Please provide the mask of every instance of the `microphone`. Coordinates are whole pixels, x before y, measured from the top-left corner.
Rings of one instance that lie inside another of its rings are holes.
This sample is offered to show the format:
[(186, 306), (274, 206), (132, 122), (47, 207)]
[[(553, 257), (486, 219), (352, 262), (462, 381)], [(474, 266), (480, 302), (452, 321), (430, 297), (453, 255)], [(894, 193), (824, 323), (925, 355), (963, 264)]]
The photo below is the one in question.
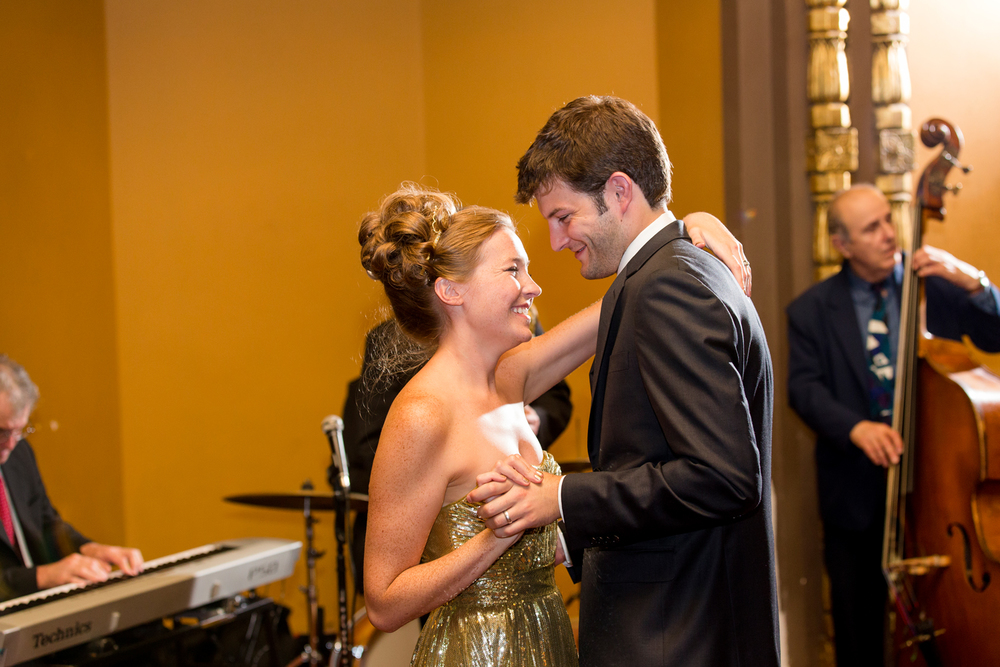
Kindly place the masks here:
[(322, 420), (322, 429), (328, 439), (334, 464), (338, 469), (338, 479), (341, 490), (347, 493), (350, 489), (350, 482), (347, 457), (343, 439), (343, 432), (344, 422), (338, 415), (330, 415)]

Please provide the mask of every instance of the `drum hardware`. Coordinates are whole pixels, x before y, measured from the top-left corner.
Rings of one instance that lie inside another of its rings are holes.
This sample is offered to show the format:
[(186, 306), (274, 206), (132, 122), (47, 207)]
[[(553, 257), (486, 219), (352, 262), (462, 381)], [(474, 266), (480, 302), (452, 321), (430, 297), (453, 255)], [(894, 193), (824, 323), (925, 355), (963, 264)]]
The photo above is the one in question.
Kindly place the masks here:
[(316, 578), (316, 560), (326, 554), (314, 548), (314, 524), (318, 521), (312, 516), (313, 502), (322, 506), (321, 496), (311, 493), (314, 489), (310, 480), (306, 480), (301, 487), (302, 494), (263, 494), (241, 495), (226, 497), (225, 501), (242, 504), (282, 509), (301, 509), (304, 515), (307, 575), (307, 585), (299, 589), (306, 594), (307, 604), (309, 638), (300, 655), (288, 663), (287, 667), (296, 667), (300, 665), (307, 664), (313, 667), (320, 664), (322, 659), (319, 649), (319, 636), (320, 630), (318, 626), (319, 614)]
[[(307, 584), (302, 590), (306, 595), (307, 601), (309, 633), (309, 641), (303, 648), (302, 653), (290, 662), (287, 667), (296, 667), (303, 664), (307, 664), (311, 666), (320, 665), (321, 657), (319, 650), (319, 636), (320, 630), (318, 626), (319, 616), (315, 564), (317, 559), (322, 557), (325, 552), (314, 549), (314, 534), (313, 525), (317, 520), (312, 517), (311, 500), (306, 499), (303, 503), (303, 511), (305, 524), (306, 544)], [(311, 481), (307, 480), (302, 484), (302, 491), (313, 491)]]
[(322, 662), (319, 642), (321, 633), (320, 610), (318, 606), (315, 561), (326, 553), (315, 550), (313, 526), (318, 520), (313, 518), (312, 511), (334, 510), (337, 562), (338, 604), (340, 633), (332, 644), (325, 642), (323, 648), (329, 650), (329, 667), (351, 667), (353, 660), (353, 620), (348, 615), (346, 580), (347, 574), (347, 520), (350, 510), (367, 510), (368, 496), (351, 492), (347, 458), (342, 436), (343, 420), (334, 414), (323, 419), (322, 428), (330, 444), (332, 462), (338, 473), (334, 480), (334, 495), (316, 494), (310, 480), (304, 481), (299, 494), (250, 494), (225, 497), (226, 501), (253, 506), (284, 509), (301, 509), (304, 515), (306, 539), (307, 585), (301, 589), (306, 594), (308, 607), (309, 639), (301, 654), (285, 667), (293, 667), (306, 664), (314, 667)]
[[(226, 501), (245, 505), (275, 509), (291, 509), (303, 511), (307, 502), (311, 511), (334, 511), (336, 507), (336, 497), (331, 494), (316, 493), (309, 491), (303, 491), (298, 493), (278, 493), (244, 494), (225, 497)], [(368, 504), (368, 496), (360, 493), (350, 493), (351, 510), (366, 511)], [(312, 488), (311, 482), (307, 481), (303, 486), (307, 484)]]
[[(320, 646), (322, 632), (321, 613), (318, 603), (318, 589), (316, 579), (316, 561), (324, 555), (326, 551), (318, 551), (315, 546), (313, 525), (319, 521), (312, 514), (316, 511), (334, 511), (338, 508), (334, 495), (316, 493), (310, 480), (306, 480), (298, 493), (273, 493), (236, 495), (223, 498), (228, 502), (264, 508), (300, 510), (303, 514), (305, 529), (305, 542), (307, 585), (300, 588), (307, 598), (307, 604), (309, 639), (301, 654), (289, 663), (287, 667), (306, 665), (314, 666), (322, 664), (324, 649), (333, 651), (332, 655), (337, 655), (343, 642), (338, 641)], [(366, 509), (368, 499), (366, 495), (354, 493), (348, 498), (352, 508)], [(346, 602), (346, 592), (341, 581), (341, 595)]]

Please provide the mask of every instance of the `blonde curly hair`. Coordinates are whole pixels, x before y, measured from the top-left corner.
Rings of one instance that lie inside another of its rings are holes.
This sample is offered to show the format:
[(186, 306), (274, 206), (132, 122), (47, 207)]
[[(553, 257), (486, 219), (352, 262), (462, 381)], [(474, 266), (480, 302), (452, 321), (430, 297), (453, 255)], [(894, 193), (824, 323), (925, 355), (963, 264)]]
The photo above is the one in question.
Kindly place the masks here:
[(424, 346), (435, 346), (445, 326), (444, 314), (434, 292), (434, 283), (438, 277), (462, 283), (469, 278), (480, 260), (480, 248), (498, 229), (515, 228), (509, 216), (498, 210), (476, 206), (462, 207), (456, 195), (411, 183), (403, 183), (398, 190), (384, 199), (377, 210), (366, 214), (361, 223), (358, 236), (361, 247), (361, 262), (370, 276), (382, 283), (398, 324), (405, 333)]

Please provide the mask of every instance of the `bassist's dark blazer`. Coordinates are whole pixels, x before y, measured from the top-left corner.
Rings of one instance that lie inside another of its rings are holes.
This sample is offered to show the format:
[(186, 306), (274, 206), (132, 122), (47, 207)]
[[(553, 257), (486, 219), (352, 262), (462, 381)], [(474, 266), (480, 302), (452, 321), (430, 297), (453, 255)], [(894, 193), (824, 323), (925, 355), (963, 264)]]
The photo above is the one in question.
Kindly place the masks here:
[[(788, 306), (789, 362), (788, 392), (790, 405), (817, 435), (816, 454), (819, 501), (823, 521), (847, 530), (861, 531), (883, 521), (886, 491), (885, 471), (871, 462), (860, 448), (850, 442), (849, 433), (860, 420), (869, 419), (869, 408), (867, 356), (850, 290), (849, 269), (846, 261), (840, 272), (810, 288)], [(939, 277), (930, 277), (925, 282), (927, 329), (936, 336), (956, 340), (967, 334), (976, 346), (987, 352), (1000, 352), (1000, 315), (980, 309), (962, 289)], [(990, 286), (993, 298), (997, 299), (996, 286)]]
[(692, 245), (679, 220), (657, 233), (616, 278), (603, 302), (596, 354), (591, 373), (593, 399), (588, 438), (589, 454), (595, 472), (566, 476), (561, 492), (565, 534), (572, 558), (582, 566), (580, 629), (580, 665), (686, 665), (779, 665), (779, 643), (770, 495), (771, 433), (773, 381), (769, 352), (755, 308), (720, 261)]
[[(1, 466), (22, 530), (27, 548), (35, 566), (55, 562), (79, 550), (80, 546), (91, 541), (80, 534), (62, 519), (49, 500), (39, 472), (32, 448), (26, 440), (21, 440), (12, 451), (6, 463)], [(0, 601), (37, 592), (36, 567), (25, 567), (18, 550), (13, 547), (4, 530), (0, 527)]]

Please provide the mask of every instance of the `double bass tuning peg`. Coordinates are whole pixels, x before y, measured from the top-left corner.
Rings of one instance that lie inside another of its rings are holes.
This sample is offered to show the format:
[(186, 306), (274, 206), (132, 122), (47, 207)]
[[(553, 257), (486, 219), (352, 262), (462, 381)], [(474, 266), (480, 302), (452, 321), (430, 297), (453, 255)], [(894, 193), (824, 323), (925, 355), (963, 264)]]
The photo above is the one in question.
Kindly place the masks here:
[[(954, 167), (959, 169), (966, 174), (970, 173), (974, 168), (970, 165), (964, 165), (961, 163), (947, 151), (943, 151), (941, 155), (947, 161)], [(957, 185), (957, 189), (961, 189), (961, 185)], [(947, 189), (952, 190), (952, 187)]]
[[(970, 173), (974, 168), (970, 165), (964, 165), (957, 160), (949, 151), (942, 151), (941, 157), (944, 159), (954, 167), (959, 169), (966, 174)], [(963, 186), (960, 182), (953, 185), (945, 185), (944, 189), (955, 195), (959, 194)]]

